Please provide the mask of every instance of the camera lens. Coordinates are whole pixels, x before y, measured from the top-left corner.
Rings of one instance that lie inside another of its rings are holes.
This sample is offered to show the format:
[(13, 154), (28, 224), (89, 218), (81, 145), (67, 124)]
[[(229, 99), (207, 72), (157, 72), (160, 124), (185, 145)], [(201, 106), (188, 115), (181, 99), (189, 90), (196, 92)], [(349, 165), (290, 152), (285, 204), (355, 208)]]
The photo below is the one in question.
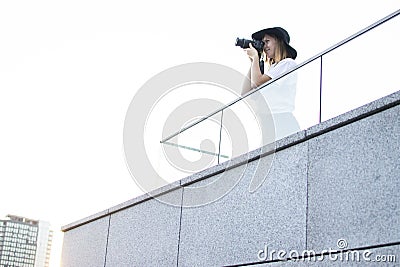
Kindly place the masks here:
[(249, 48), (249, 44), (251, 41), (249, 40), (237, 38), (235, 44), (235, 46), (238, 46), (242, 48)]
[(237, 38), (236, 39), (235, 46), (237, 46), (242, 47), (243, 39)]

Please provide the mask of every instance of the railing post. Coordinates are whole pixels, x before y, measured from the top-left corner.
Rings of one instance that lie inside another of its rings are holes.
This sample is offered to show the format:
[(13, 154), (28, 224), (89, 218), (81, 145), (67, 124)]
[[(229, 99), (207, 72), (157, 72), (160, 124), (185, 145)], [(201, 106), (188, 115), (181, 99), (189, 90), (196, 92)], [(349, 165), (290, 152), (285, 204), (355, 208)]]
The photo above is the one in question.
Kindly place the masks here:
[(217, 161), (219, 165), (220, 163), (221, 150), (222, 136), (223, 120), (223, 114), (224, 110), (221, 110), (220, 128), (219, 136), (219, 140), (218, 155), (218, 159)]
[(323, 57), (321, 54), (320, 59), (320, 78), (319, 95), (319, 123), (321, 123), (322, 119), (322, 84), (323, 68), (323, 62), (322, 57)]

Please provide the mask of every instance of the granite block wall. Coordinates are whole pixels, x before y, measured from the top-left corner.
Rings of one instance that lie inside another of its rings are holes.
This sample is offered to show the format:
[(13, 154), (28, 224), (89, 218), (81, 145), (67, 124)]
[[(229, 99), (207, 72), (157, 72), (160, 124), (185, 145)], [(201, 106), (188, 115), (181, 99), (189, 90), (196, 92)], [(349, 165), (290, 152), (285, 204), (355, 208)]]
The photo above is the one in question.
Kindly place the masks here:
[[(158, 190), (159, 195), (181, 205), (171, 206), (147, 196), (141, 196), (104, 211), (63, 227), (65, 233), (62, 260), (62, 266), (242, 266), (250, 265), (269, 266), (400, 266), (400, 92), (391, 95), (278, 141), (274, 153), (267, 153), (268, 149), (260, 149), (213, 167)], [(237, 181), (229, 192), (217, 200), (197, 207), (187, 207), (200, 200), (205, 199), (217, 189), (195, 193), (191, 188), (200, 187), (218, 178), (222, 172), (226, 182)], [(257, 190), (250, 192), (249, 186), (254, 178), (259, 181), (265, 180)], [(360, 259), (343, 259), (345, 255), (358, 255)]]

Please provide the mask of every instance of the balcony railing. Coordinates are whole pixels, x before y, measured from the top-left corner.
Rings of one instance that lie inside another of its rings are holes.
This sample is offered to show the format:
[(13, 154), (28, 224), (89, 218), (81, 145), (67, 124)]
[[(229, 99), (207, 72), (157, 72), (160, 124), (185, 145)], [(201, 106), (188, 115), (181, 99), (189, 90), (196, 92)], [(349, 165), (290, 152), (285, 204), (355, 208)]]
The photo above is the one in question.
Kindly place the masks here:
[[(259, 130), (262, 128), (255, 118), (265, 117), (264, 111), (260, 111), (257, 101), (263, 98), (262, 93), (276, 86), (282, 86), (284, 80), (294, 76), (297, 81), (295, 107), (294, 114), (300, 126), (299, 130), (305, 129), (399, 90), (399, 74), (397, 64), (400, 60), (399, 54), (400, 38), (400, 9), (393, 13), (305, 61), (297, 65), (297, 67), (266, 83), (209, 114), (191, 123), (160, 141), (164, 150), (176, 149), (190, 157), (193, 153), (193, 164), (209, 167), (263, 146), (294, 132), (288, 132), (282, 135), (274, 133), (269, 129)], [(273, 138), (262, 138), (266, 130)]]

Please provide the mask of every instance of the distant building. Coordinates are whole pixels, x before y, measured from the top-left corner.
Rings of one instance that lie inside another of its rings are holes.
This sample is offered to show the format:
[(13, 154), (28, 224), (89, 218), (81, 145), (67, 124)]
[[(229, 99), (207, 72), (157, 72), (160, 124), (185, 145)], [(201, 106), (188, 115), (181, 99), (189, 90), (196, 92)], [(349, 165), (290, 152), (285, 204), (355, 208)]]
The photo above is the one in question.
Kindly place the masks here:
[(50, 224), (44, 221), (34, 220), (18, 216), (11, 215), (7, 215), (6, 219), (0, 221), (0, 267), (48, 267), (49, 263), (53, 232), (50, 228)]

